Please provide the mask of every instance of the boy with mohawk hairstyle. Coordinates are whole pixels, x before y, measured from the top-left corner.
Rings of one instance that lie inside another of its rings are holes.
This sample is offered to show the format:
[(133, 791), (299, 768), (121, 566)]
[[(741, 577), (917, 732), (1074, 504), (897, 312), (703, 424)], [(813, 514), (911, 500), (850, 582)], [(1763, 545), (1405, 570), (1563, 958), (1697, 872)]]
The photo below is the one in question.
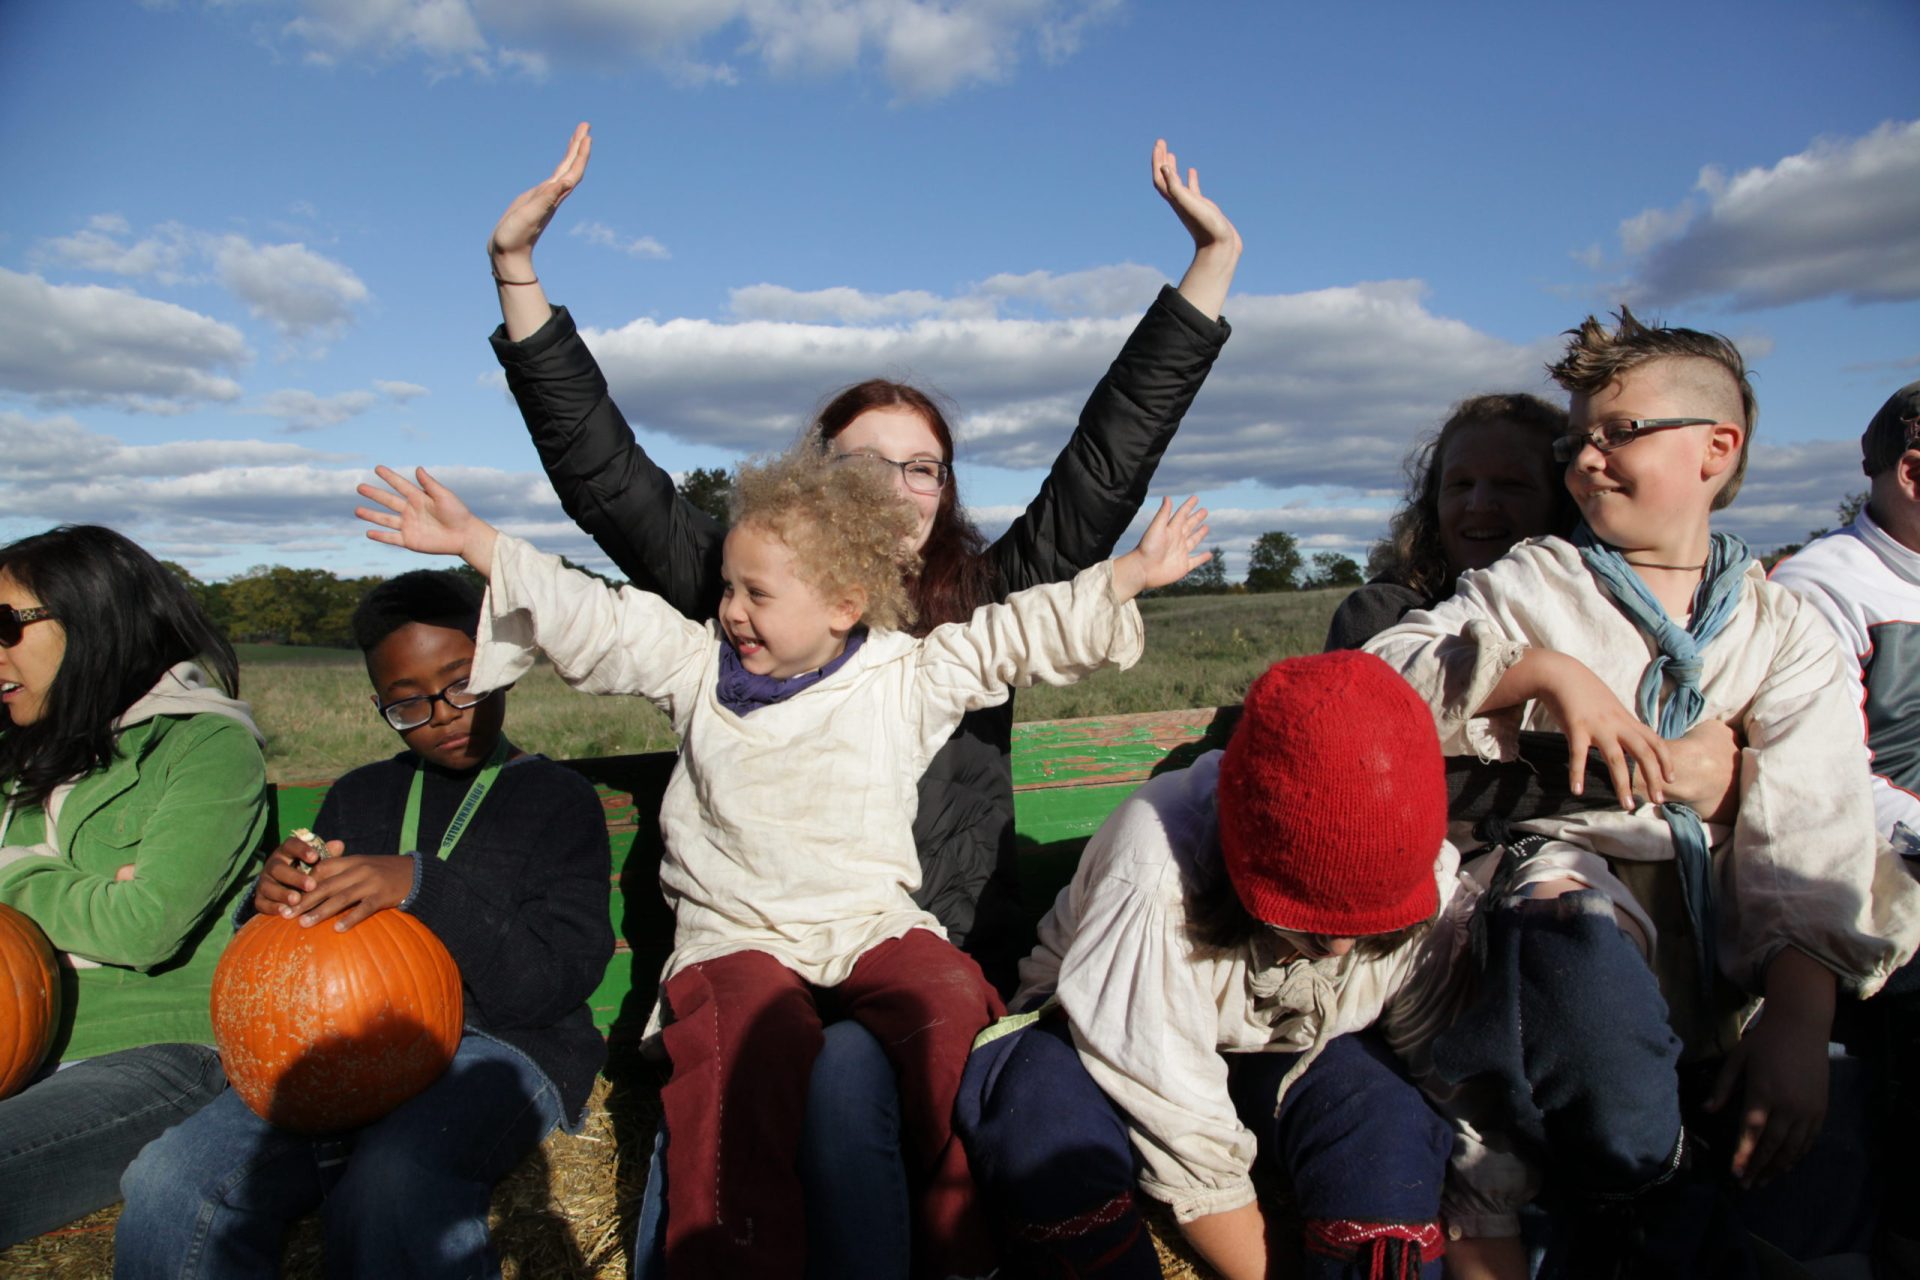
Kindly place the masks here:
[[(1739, 489), (1755, 417), (1755, 399), (1738, 349), (1717, 334), (1643, 325), (1623, 306), (1614, 329), (1589, 316), (1549, 373), (1571, 393), (1570, 434), (1556, 450), (1585, 521), (1572, 538), (1525, 541), (1492, 567), (1463, 575), (1455, 597), (1384, 632), (1366, 646), (1401, 672), (1431, 707), (1445, 752), (1510, 759), (1519, 729), (1559, 729), (1570, 741), (1576, 792), (1589, 745), (1602, 752), (1622, 807), (1517, 823), (1480, 874), (1491, 884), (1483, 909), (1485, 967), (1475, 1004), (1434, 1050), (1442, 1075), (1504, 1095), (1514, 1150), (1544, 1164), (1558, 1194), (1574, 1206), (1626, 1205), (1642, 1226), (1638, 1274), (1694, 1274), (1717, 1245), (1686, 1221), (1673, 1171), (1689, 1158), (1680, 1128), (1681, 1081), (1714, 1071), (1705, 1110), (1730, 1109), (1732, 1150), (1690, 1157), (1750, 1188), (1787, 1170), (1809, 1150), (1825, 1119), (1828, 1041), (1837, 992), (1871, 996), (1920, 943), (1920, 894), (1876, 834), (1856, 708), (1845, 699), (1833, 631), (1793, 594), (1770, 584), (1742, 541), (1709, 526)], [(1738, 812), (1699, 815), (1662, 794), (1671, 777), (1667, 743), (1704, 717), (1727, 719), (1743, 737)], [(1460, 1265), (1475, 1256), (1504, 1271), (1519, 1261), (1513, 1205), (1484, 1200), (1450, 1206)], [(1498, 1158), (1469, 1140), (1455, 1163)], [(1632, 800), (1636, 769), (1650, 802)], [(1629, 1233), (1594, 1232), (1599, 1248)], [(1740, 1029), (1760, 997), (1763, 1014)]]

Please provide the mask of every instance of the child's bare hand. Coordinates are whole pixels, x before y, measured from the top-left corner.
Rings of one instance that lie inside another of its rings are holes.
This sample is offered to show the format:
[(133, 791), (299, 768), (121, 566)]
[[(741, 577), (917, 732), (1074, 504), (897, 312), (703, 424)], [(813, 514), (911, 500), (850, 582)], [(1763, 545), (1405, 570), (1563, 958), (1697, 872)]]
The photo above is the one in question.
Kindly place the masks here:
[(357, 486), (357, 492), (385, 510), (357, 506), (354, 514), (377, 527), (367, 531), (368, 538), (422, 553), (460, 555), (484, 574), (489, 572), (495, 529), (471, 513), (458, 496), (436, 480), (422, 467), (415, 469), (415, 483), (389, 467), (376, 466), (376, 474), (391, 488), (387, 489), (366, 482)]
[(1143, 591), (1175, 582), (1199, 565), (1211, 559), (1211, 552), (1196, 551), (1207, 535), (1207, 510), (1197, 507), (1197, 496), (1191, 496), (1176, 510), (1165, 497), (1136, 548), (1116, 560), (1114, 566), (1114, 590), (1121, 600), (1129, 600)]
[[(1707, 823), (1730, 824), (1737, 818), (1739, 770), (1743, 743), (1735, 729), (1723, 720), (1703, 720), (1684, 736), (1667, 742), (1673, 775), (1664, 790), (1666, 799), (1689, 804)], [(1636, 793), (1644, 793), (1636, 779)]]
[(1730, 1100), (1735, 1084), (1745, 1077), (1739, 1133), (1730, 1169), (1745, 1187), (1758, 1185), (1789, 1169), (1810, 1149), (1824, 1122), (1828, 1099), (1827, 1045), (1832, 1028), (1837, 985), (1832, 972), (1794, 946), (1779, 950), (1765, 969), (1765, 1000), (1759, 1018), (1749, 1026), (1729, 1057), (1705, 1106), (1716, 1113)]
[(136, 870), (136, 864), (130, 863), (120, 866), (116, 871), (114, 877), (115, 882), (120, 883), (130, 882), (135, 878)]
[(1204, 249), (1217, 244), (1231, 247), (1237, 255), (1241, 238), (1232, 223), (1214, 202), (1202, 195), (1197, 170), (1190, 167), (1185, 183), (1181, 181), (1178, 161), (1163, 139), (1156, 141), (1151, 157), (1154, 187), (1173, 209), (1194, 240), (1196, 249)]
[[(319, 857), (306, 841), (296, 836), (290, 836), (267, 855), (264, 867), (257, 881), (253, 902), (256, 913), (292, 917), (304, 894), (316, 886), (311, 871)], [(337, 857), (344, 851), (344, 843), (334, 840), (325, 842), (330, 855)]]
[(1811, 1026), (1768, 1004), (1730, 1054), (1706, 1105), (1709, 1111), (1718, 1112), (1732, 1096), (1735, 1085), (1744, 1077), (1739, 1129), (1730, 1169), (1744, 1188), (1758, 1186), (1787, 1171), (1810, 1150), (1824, 1122), (1828, 1101), (1828, 1028)]
[(299, 923), (306, 928), (335, 917), (334, 929), (344, 932), (377, 911), (399, 905), (413, 889), (414, 863), (410, 857), (393, 855), (358, 855), (326, 859), (307, 876), (313, 887), (303, 890)]
[[(1629, 760), (1639, 769), (1649, 799), (1661, 804), (1673, 772), (1668, 745), (1655, 730), (1641, 722), (1589, 668), (1569, 655), (1553, 653), (1555, 661), (1539, 692), (1567, 737), (1570, 752), (1569, 785), (1575, 796), (1584, 793), (1587, 750), (1596, 749), (1607, 762), (1613, 788), (1623, 809), (1631, 810), (1635, 806)], [(1534, 651), (1546, 656), (1551, 651)]]
[(548, 178), (517, 197), (502, 216), (490, 236), (488, 250), (497, 272), (510, 278), (521, 278), (503, 267), (530, 267), (532, 250), (560, 204), (584, 177), (591, 149), (590, 125), (583, 122), (574, 130), (562, 161)]

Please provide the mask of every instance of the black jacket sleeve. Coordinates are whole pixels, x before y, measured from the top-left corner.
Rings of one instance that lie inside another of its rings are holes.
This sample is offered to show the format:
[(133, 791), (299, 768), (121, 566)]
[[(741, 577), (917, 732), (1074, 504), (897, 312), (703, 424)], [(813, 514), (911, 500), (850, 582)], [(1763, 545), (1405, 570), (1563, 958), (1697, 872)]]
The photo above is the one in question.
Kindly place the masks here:
[(1002, 594), (1071, 578), (1086, 567), (1107, 558), (1145, 500), (1157, 465), (1231, 332), (1228, 323), (1204, 316), (1172, 287), (1163, 288), (1081, 410), (1078, 425), (1031, 504), (989, 551)]
[(604, 376), (564, 307), (557, 307), (545, 325), (518, 343), (507, 340), (503, 325), (490, 338), (541, 461), (566, 512), (634, 584), (660, 595), (686, 616), (702, 620), (713, 615), (720, 591), (720, 555), (725, 527), (679, 496), (671, 476), (649, 458), (610, 396)]
[(1405, 585), (1383, 579), (1377, 579), (1353, 590), (1337, 608), (1331, 620), (1323, 651), (1359, 649), (1375, 635), (1395, 624), (1409, 611), (1430, 606), (1432, 602)]

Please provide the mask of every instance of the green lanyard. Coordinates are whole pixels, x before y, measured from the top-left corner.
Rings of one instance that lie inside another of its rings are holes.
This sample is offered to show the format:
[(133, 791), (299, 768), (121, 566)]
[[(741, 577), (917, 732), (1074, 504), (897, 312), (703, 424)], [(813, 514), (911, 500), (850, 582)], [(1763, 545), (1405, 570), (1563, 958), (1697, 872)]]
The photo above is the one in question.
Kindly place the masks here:
[[(470, 786), (466, 796), (442, 837), (437, 853), (441, 860), (447, 859), (497, 777), (510, 749), (503, 736), (498, 742), (487, 762)], [(404, 854), (418, 849), (424, 761), (417, 759), (404, 813), (399, 852)]]

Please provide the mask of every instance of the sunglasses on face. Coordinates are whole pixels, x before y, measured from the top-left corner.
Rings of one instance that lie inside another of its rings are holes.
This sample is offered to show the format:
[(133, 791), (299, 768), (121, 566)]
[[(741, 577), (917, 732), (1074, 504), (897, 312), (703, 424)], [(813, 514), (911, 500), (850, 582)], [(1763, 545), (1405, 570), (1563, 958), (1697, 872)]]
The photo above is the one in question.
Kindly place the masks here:
[(25, 625), (36, 621), (52, 619), (54, 615), (50, 609), (43, 607), (17, 609), (9, 604), (0, 604), (0, 648), (11, 648), (21, 642)]

